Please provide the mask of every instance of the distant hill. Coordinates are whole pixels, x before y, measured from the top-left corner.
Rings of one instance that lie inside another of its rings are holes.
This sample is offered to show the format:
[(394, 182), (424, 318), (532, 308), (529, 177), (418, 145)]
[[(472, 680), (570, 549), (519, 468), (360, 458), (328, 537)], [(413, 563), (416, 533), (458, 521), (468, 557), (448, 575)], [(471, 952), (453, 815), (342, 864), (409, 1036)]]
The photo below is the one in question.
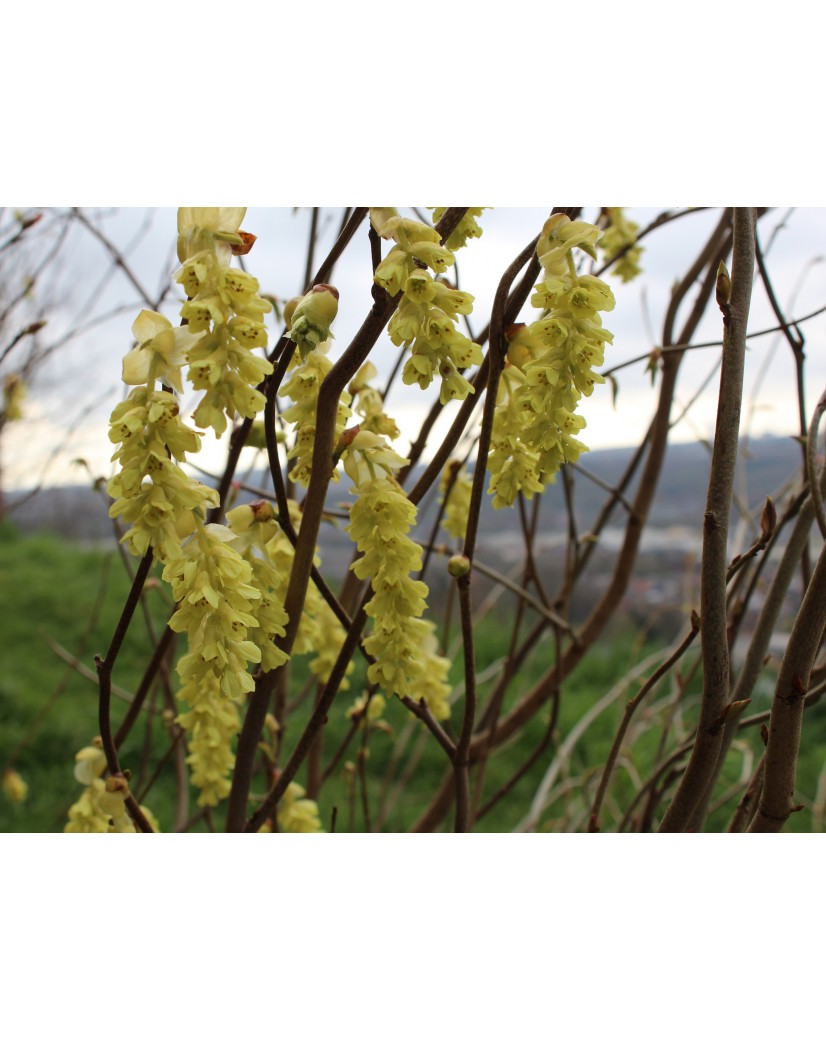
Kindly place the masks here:
[[(84, 484), (40, 489), (34, 496), (29, 492), (10, 492), (6, 496), (10, 520), (23, 532), (48, 530), (71, 539), (90, 541), (110, 538), (112, 530), (104, 494)], [(663, 528), (678, 525), (697, 528), (703, 516), (710, 459), (709, 447), (699, 443), (670, 445), (652, 511), (651, 526)], [(773, 494), (800, 470), (800, 446), (790, 438), (765, 437), (751, 441), (738, 463), (738, 491), (742, 491), (749, 508), (756, 509), (768, 495)], [(592, 474), (605, 484), (615, 485), (628, 465), (636, 449), (619, 448), (591, 452), (582, 457), (580, 469), (573, 472), (575, 513), (579, 530), (586, 531), (598, 514), (606, 498), (606, 491), (586, 475)], [(565, 532), (567, 521), (562, 478), (544, 493), (542, 530)], [(484, 538), (518, 530), (518, 516), (515, 510), (494, 510), (486, 499), (480, 530)], [(340, 483), (331, 486), (330, 502), (348, 501), (348, 481), (343, 477)], [(432, 492), (425, 501), (421, 519), (424, 526), (434, 514), (436, 496)], [(635, 480), (626, 495), (634, 494)]]

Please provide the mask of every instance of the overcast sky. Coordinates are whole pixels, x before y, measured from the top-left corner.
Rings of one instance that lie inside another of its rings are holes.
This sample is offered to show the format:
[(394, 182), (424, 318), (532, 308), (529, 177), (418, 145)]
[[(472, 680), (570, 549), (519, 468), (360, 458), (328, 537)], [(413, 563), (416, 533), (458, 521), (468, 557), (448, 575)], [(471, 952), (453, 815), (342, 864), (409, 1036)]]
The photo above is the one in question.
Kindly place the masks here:
[[(142, 304), (134, 287), (117, 269), (96, 294), (95, 314), (126, 308), (58, 353), (28, 401), (26, 419), (8, 429), (5, 450), (7, 486), (27, 486), (39, 478), (48, 459), (47, 482), (58, 483), (86, 479), (70, 462), (79, 455), (86, 459), (95, 473), (109, 475), (111, 447), (106, 435), (108, 415), (124, 390), (120, 380), (121, 359), (132, 343), (130, 327)], [(614, 343), (606, 351), (606, 369), (619, 364), (658, 345), (671, 285), (685, 273), (720, 215), (718, 209), (688, 215), (645, 238), (642, 277), (627, 285), (608, 277), (618, 305), (602, 318), (614, 335)], [(826, 209), (775, 210), (759, 223), (762, 247), (770, 242), (769, 263), (779, 301), (789, 316), (802, 316), (826, 304), (826, 265), (820, 261), (826, 239)], [(511, 208), (486, 209), (480, 220), (485, 233), (457, 254), (459, 284), (476, 298), (471, 324), (474, 333), (488, 321), (495, 287), (504, 268), (541, 228), (549, 209)], [(259, 236), (246, 267), (261, 280), (262, 289), (286, 300), (300, 290), (305, 262), (310, 210), (251, 208), (242, 226)], [(791, 351), (778, 334), (753, 339), (748, 357), (743, 429), (754, 435), (798, 432)], [(110, 239), (127, 254), (132, 272), (151, 297), (156, 295), (174, 268), (175, 210), (135, 208), (87, 211)], [(601, 385), (581, 407), (588, 424), (582, 438), (592, 449), (633, 444), (643, 435), (655, 407), (655, 396), (642, 362), (618, 373), (619, 395), (614, 407), (608, 385)], [(61, 272), (61, 309), (51, 317), (49, 336), (71, 326), (107, 272), (108, 257), (104, 247), (87, 230), (75, 228)], [(333, 277), (341, 295), (332, 357), (344, 349), (370, 308), (370, 266), (366, 235), (361, 234), (350, 246)], [(807, 404), (810, 412), (826, 384), (826, 314), (806, 322)], [(435, 393), (435, 385), (426, 393), (397, 381), (386, 406), (408, 436), (414, 432)], [(707, 389), (672, 435), (682, 442), (713, 435), (717, 379), (713, 377)], [(677, 397), (680, 404), (688, 403), (716, 363), (718, 349), (693, 351), (683, 363)], [(749, 328), (753, 332), (776, 324), (758, 278), (755, 284)], [(337, 231), (342, 211), (328, 208), (323, 211), (317, 258), (322, 257)], [(372, 357), (385, 379), (398, 352), (384, 335)], [(712, 306), (694, 341), (718, 339), (723, 331), (718, 312)], [(207, 434), (200, 460), (205, 466), (218, 468), (224, 449)], [(631, 208), (628, 215), (643, 227), (658, 214), (658, 209)], [(171, 292), (162, 310), (176, 323), (181, 294)], [(528, 302), (521, 317), (529, 322), (534, 315)], [(598, 209), (592, 206), (584, 215), (595, 220)], [(458, 406), (447, 408), (446, 423)]]

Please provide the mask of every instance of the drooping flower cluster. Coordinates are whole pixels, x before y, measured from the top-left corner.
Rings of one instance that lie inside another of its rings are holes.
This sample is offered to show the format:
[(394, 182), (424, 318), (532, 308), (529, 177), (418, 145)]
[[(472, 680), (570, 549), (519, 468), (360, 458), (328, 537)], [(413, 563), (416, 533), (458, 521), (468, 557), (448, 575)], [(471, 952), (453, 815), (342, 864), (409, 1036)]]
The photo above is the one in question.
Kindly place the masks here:
[(392, 209), (371, 209), (371, 220), (376, 231), (381, 237), (394, 240), (395, 244), (375, 271), (375, 281), (393, 297), (401, 290), (402, 298), (388, 326), (388, 332), (393, 343), (411, 351), (403, 370), (403, 381), (407, 384), (417, 383), (424, 390), (438, 374), (441, 381), (440, 398), (443, 404), (454, 399), (463, 400), (474, 388), (461, 372), (482, 361), (481, 348), (457, 329), (458, 315), (472, 313), (473, 297), (434, 278), (426, 268), (440, 275), (455, 262), (451, 249), (441, 246), (438, 231), (419, 221), (401, 217)]
[(365, 610), (373, 620), (372, 632), (364, 641), (364, 647), (375, 659), (368, 669), (368, 681), (379, 684), (387, 693), (424, 701), (438, 719), (446, 717), (449, 688), (444, 681), (449, 665), (437, 666), (438, 656), (434, 654), (433, 624), (423, 619), (428, 589), (424, 582), (412, 579), (409, 572), (422, 568), (422, 549), (407, 536), (416, 519), (416, 509), (395, 480), (394, 473), (406, 460), (397, 455), (382, 436), (362, 430), (354, 436), (346, 450), (344, 466), (354, 485), (357, 498), (352, 507), (348, 532), (363, 556), (351, 566), (358, 578), (370, 579), (373, 595)]
[(447, 464), (442, 474), (440, 485), (441, 496), (440, 501), (444, 503), (444, 508), (441, 525), (447, 533), (457, 538), (464, 538), (467, 528), (471, 499), (472, 483), (460, 461), (456, 461)]
[(183, 682), (177, 696), (190, 709), (180, 713), (175, 721), (189, 734), (187, 764), (191, 767), (190, 781), (199, 791), (198, 806), (215, 806), (229, 794), (230, 788), (229, 776), (235, 762), (233, 739), (240, 729), (240, 716), (236, 701), (227, 697), (221, 690), (219, 677), (212, 671), (207, 671), (198, 679), (193, 678)]
[[(86, 788), (68, 811), (68, 821), (64, 828), (64, 833), (136, 833), (136, 828), (128, 814), (125, 803), (129, 790), (127, 781), (121, 777), (108, 777), (104, 780), (103, 775), (106, 770), (106, 758), (98, 743), (81, 749), (76, 755), (74, 774), (76, 780)], [(149, 810), (142, 805), (141, 810), (152, 828), (158, 832), (157, 822)]]
[[(319, 817), (318, 807), (315, 801), (305, 797), (306, 793), (304, 788), (296, 782), (291, 782), (279, 803), (276, 817), (279, 831), (283, 833), (320, 833), (324, 830)], [(259, 833), (272, 833), (273, 829), (271, 821), (267, 820), (259, 830)]]
[(288, 655), (275, 645), (274, 639), (285, 634), (288, 617), (283, 605), (285, 575), (274, 566), (268, 555), (268, 545), (275, 539), (284, 539), (271, 505), (263, 500), (247, 505), (238, 506), (227, 514), (227, 522), (236, 539), (231, 545), (251, 567), (249, 584), (258, 591), (260, 597), (250, 605), (258, 624), (250, 633), (250, 638), (261, 650), (261, 669), (266, 672), (281, 666), (288, 660)]
[(188, 648), (176, 666), (182, 683), (178, 697), (190, 707), (177, 721), (190, 734), (188, 763), (193, 767), (193, 782), (200, 790), (199, 805), (214, 805), (229, 793), (227, 776), (234, 763), (232, 741), (240, 726), (237, 704), (244, 694), (255, 688), (247, 664), (261, 661), (261, 650), (248, 636), (248, 629), (259, 627), (254, 611), (262, 596), (253, 583), (252, 567), (231, 544), (236, 536), (224, 526), (198, 523), (196, 534), (184, 545), (180, 556), (166, 565), (162, 577), (170, 584), (179, 608), (170, 618), (170, 629), (187, 634)]
[(351, 382), (348, 389), (353, 399), (352, 412), (359, 416), (359, 429), (388, 437), (393, 441), (401, 434), (395, 421), (384, 412), (384, 404), (380, 392), (369, 384), (377, 377), (378, 371), (371, 361), (366, 361)]
[[(252, 567), (251, 583), (259, 589), (262, 598), (250, 607), (260, 624), (248, 636), (261, 648), (262, 658), (261, 664), (262, 672), (272, 670), (286, 661), (287, 657), (272, 641), (283, 633), (288, 620), (282, 604), (294, 557), (294, 548), (277, 523), (271, 504), (262, 501), (234, 508), (227, 515), (227, 521), (237, 540), (232, 543)], [(312, 581), (307, 590), (303, 609), (291, 656), (296, 657), (311, 655), (310, 670), (322, 683), (328, 679), (345, 638), (344, 628)], [(299, 529), (301, 520), (300, 508), (294, 500), (289, 500), (290, 518), (295, 531)], [(340, 687), (345, 690), (349, 684), (344, 678)], [(351, 661), (346, 672), (351, 673), (354, 666)], [(314, 563), (319, 567), (320, 559), (316, 556)]]
[(267, 346), (267, 330), (261, 318), (272, 309), (272, 303), (259, 295), (259, 282), (245, 271), (230, 267), (232, 248), (246, 249), (238, 230), (246, 209), (218, 211), (184, 208), (179, 211), (179, 258), (183, 265), (175, 277), (189, 297), (180, 312), (190, 331), (200, 337), (185, 355), (189, 365), (188, 377), (194, 388), (205, 392), (194, 413), (195, 422), (202, 428), (212, 427), (219, 436), (225, 431), (228, 418), (254, 418), (264, 407), (264, 396), (256, 387), (272, 370), (272, 363), (253, 351)]
[(229, 698), (235, 698), (255, 688), (247, 669), (248, 662), (260, 662), (261, 652), (247, 637), (247, 629), (259, 625), (250, 607), (260, 598), (260, 592), (251, 584), (252, 568), (229, 543), (235, 538), (232, 532), (219, 524), (199, 525), (196, 534), (183, 548), (181, 556), (167, 564), (163, 573), (164, 580), (170, 584), (179, 608), (169, 621), (173, 631), (188, 633), (188, 652), (179, 662), (178, 671), (184, 681), (199, 681), (210, 672), (218, 677), (222, 692)]
[(520, 491), (528, 499), (545, 489), (540, 479), (538, 454), (523, 441), (523, 432), (527, 414), (517, 396), (525, 383), (524, 362), (541, 353), (541, 347), (524, 325), (515, 325), (505, 330), (505, 335), (509, 342), (508, 363), (501, 374), (497, 392), (497, 403), (492, 430), (491, 443), (487, 467), (490, 474), (489, 494), (494, 495), (493, 504), (495, 508), (512, 505)]
[(281, 831), (287, 833), (318, 833), (323, 831), (316, 802), (305, 797), (305, 789), (294, 781), (287, 788), (279, 805), (277, 813), (278, 824)]
[[(291, 373), (290, 378), (279, 388), (278, 395), (291, 399), (293, 403), (283, 411), (283, 418), (294, 425), (294, 443), (287, 457), (296, 461), (289, 472), (290, 479), (305, 486), (309, 483), (316, 430), (319, 387), (334, 363), (325, 354), (329, 342), (325, 340), (316, 347), (306, 352), (301, 360), (294, 356), (288, 369)], [(350, 396), (345, 390), (338, 404), (335, 432), (336, 438), (342, 432), (350, 414)], [(338, 476), (334, 470), (332, 479), (337, 480)]]
[(618, 276), (624, 284), (631, 281), (641, 273), (640, 259), (643, 251), (642, 247), (635, 244), (639, 225), (628, 219), (622, 207), (607, 207), (605, 211), (609, 221), (599, 243), (600, 250), (605, 260), (610, 261), (625, 249), (623, 254), (611, 268), (612, 272)]
[(137, 387), (112, 412), (109, 439), (119, 445), (112, 459), (120, 464), (120, 470), (108, 482), (107, 491), (115, 500), (110, 509), (110, 517), (120, 517), (131, 525), (122, 540), (134, 555), (143, 555), (151, 546), (162, 561), (179, 555), (181, 540), (193, 531), (195, 514), (203, 516), (206, 506), (218, 504), (217, 493), (184, 473), (179, 463), (184, 462), (187, 454), (200, 450), (200, 434), (186, 425), (180, 417), (178, 403), (174, 395), (166, 391), (154, 389), (154, 379), (148, 385)]
[[(178, 554), (181, 540), (193, 533), (196, 517), (204, 518), (206, 506), (218, 504), (215, 492), (185, 474), (181, 466), (187, 454), (199, 451), (201, 433), (187, 426), (179, 417), (179, 405), (173, 392), (183, 393), (182, 368), (189, 364), (188, 378), (196, 388), (206, 390), (193, 416), (198, 425), (222, 433), (230, 417), (253, 417), (264, 405), (263, 395), (253, 387), (273, 368), (269, 362), (252, 351), (267, 344), (266, 328), (260, 319), (272, 306), (258, 295), (258, 281), (242, 271), (229, 268), (233, 251), (246, 252), (253, 237), (237, 230), (245, 212), (242, 208), (180, 208), (178, 215), (178, 255), (183, 265), (176, 277), (189, 297), (181, 311), (185, 324), (174, 329), (167, 319), (154, 311), (142, 310), (132, 328), (138, 344), (123, 360), (123, 381), (134, 388), (111, 416), (110, 440), (119, 446), (113, 457), (121, 466), (107, 487), (114, 501), (109, 513), (132, 525), (123, 539), (130, 551), (140, 556), (151, 547), (164, 562)], [(156, 381), (171, 389), (156, 389)]]
[(577, 460), (587, 447), (574, 436), (585, 427), (585, 420), (575, 412), (582, 396), (590, 396), (595, 383), (605, 381), (594, 369), (603, 362), (604, 344), (612, 341), (612, 334), (603, 328), (598, 312), (613, 309), (614, 297), (606, 284), (594, 276), (577, 274), (573, 251), (576, 247), (594, 258), (599, 229), (583, 221), (572, 221), (563, 214), (554, 214), (546, 223), (536, 249), (545, 277), (536, 285), (532, 303), (543, 310), (542, 316), (526, 328), (518, 326), (509, 329), (508, 364), (500, 382), (488, 466), (492, 475), (489, 492), (494, 495), (494, 507), (511, 505), (520, 489), (528, 497), (553, 481), (560, 466)]
[[(189, 645), (177, 668), (183, 684), (179, 695), (189, 708), (178, 720), (188, 732), (193, 781), (201, 790), (201, 804), (213, 805), (228, 793), (227, 775), (233, 764), (232, 740), (239, 727), (237, 700), (254, 686), (247, 663), (262, 661), (262, 643), (283, 625), (283, 610), (268, 598), (266, 563), (246, 561), (232, 544), (239, 536), (218, 525), (204, 526), (207, 507), (218, 505), (218, 493), (185, 474), (182, 466), (188, 453), (200, 451), (202, 434), (181, 421), (176, 394), (183, 393), (183, 368), (188, 365), (188, 381), (205, 392), (194, 413), (196, 424), (220, 434), (239, 415), (252, 419), (264, 406), (264, 397), (256, 387), (273, 366), (256, 351), (266, 346), (267, 334), (262, 318), (272, 305), (260, 296), (255, 278), (230, 266), (233, 253), (246, 253), (255, 237), (239, 230), (244, 208), (180, 208), (178, 215), (178, 255), (182, 265), (175, 278), (189, 297), (180, 310), (184, 324), (176, 328), (159, 313), (143, 310), (132, 327), (138, 344), (123, 361), (123, 380), (135, 388), (112, 413), (110, 439), (119, 446), (113, 457), (121, 466), (107, 487), (115, 501), (109, 512), (132, 524), (123, 539), (133, 553), (142, 554), (151, 547), (166, 566), (163, 573), (180, 605), (169, 625), (174, 631), (187, 631)], [(276, 661), (277, 654), (269, 642), (266, 663)], [(259, 640), (246, 638), (248, 628), (263, 632)]]

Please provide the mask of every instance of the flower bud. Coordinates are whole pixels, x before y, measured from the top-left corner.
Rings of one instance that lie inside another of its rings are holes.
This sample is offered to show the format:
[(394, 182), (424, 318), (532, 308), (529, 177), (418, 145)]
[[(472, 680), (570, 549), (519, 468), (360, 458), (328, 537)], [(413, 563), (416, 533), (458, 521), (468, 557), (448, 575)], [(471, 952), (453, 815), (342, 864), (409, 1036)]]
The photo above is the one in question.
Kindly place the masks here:
[(265, 424), (263, 420), (255, 420), (249, 430), (245, 444), (246, 447), (261, 449), (266, 448), (266, 439)]
[(337, 315), (339, 294), (337, 288), (321, 283), (315, 286), (299, 301), (291, 315), (290, 338), (298, 345), (302, 360), (306, 360), (307, 355), (316, 347), (331, 337), (330, 325)]
[(257, 500), (250, 504), (253, 515), (253, 523), (264, 523), (275, 519), (275, 513), (271, 503), (266, 500)]
[(731, 280), (728, 271), (724, 262), (720, 261), (717, 272), (716, 287), (716, 301), (718, 305), (724, 313), (727, 309), (730, 301), (731, 293)]
[(448, 573), (455, 578), (459, 578), (467, 576), (471, 569), (471, 563), (467, 556), (460, 554), (456, 554), (449, 559), (447, 566)]
[(520, 369), (538, 353), (536, 341), (529, 331), (525, 323), (516, 323), (508, 326), (503, 330), (504, 336), (508, 344), (507, 358), (511, 365)]
[(298, 305), (302, 300), (303, 296), (296, 296), (287, 301), (282, 312), (284, 322), (288, 330), (291, 328), (292, 320), (295, 311)]
[(239, 230), (238, 235), (241, 240), (241, 244), (231, 244), (231, 251), (235, 256), (246, 255), (250, 252), (256, 240), (257, 236), (251, 233)]

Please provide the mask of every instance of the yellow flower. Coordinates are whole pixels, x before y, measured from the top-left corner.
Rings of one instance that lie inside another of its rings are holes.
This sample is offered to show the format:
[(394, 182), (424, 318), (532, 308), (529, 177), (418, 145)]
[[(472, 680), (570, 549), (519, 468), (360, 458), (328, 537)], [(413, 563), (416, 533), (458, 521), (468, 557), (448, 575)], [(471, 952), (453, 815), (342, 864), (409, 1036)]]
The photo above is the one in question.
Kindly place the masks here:
[(7, 798), (14, 803), (21, 803), (25, 801), (28, 791), (28, 786), (16, 770), (9, 768), (3, 771), (2, 780), (2, 789)]
[(467, 527), (472, 488), (472, 482), (464, 471), (462, 464), (458, 460), (446, 465), (442, 475), (440, 490), (443, 496), (447, 493), (444, 509), (441, 525), (446, 532), (458, 538), (464, 538)]
[(396, 453), (387, 442), (383, 435), (360, 429), (345, 450), (344, 470), (356, 486), (382, 475), (381, 471), (390, 476), (409, 461)]
[(220, 260), (228, 265), (232, 245), (241, 245), (243, 240), (237, 233), (246, 213), (246, 207), (179, 207), (178, 212), (178, 256), (181, 263), (201, 251), (210, 248), (214, 242)]
[(289, 833), (318, 833), (323, 831), (318, 812), (318, 808), (315, 802), (304, 797), (306, 792), (298, 783), (290, 783), (278, 808), (277, 817), (281, 831)]
[[(123, 777), (107, 777), (105, 781), (102, 776), (106, 769), (106, 758), (99, 744), (82, 748), (76, 755), (75, 777), (84, 787), (84, 791), (68, 811), (68, 821), (63, 830), (67, 833), (135, 833), (136, 829), (126, 809), (125, 799), (129, 792), (128, 783)], [(153, 830), (158, 831), (159, 827), (153, 815), (145, 806), (140, 806), (142, 811)]]
[(624, 250), (623, 255), (612, 266), (611, 271), (626, 284), (642, 272), (639, 261), (644, 249), (635, 243), (639, 226), (627, 218), (621, 207), (608, 207), (606, 211), (609, 219), (609, 223), (600, 241), (600, 247), (606, 260), (610, 261)]
[(88, 746), (81, 749), (75, 756), (76, 765), (74, 771), (75, 779), (80, 783), (87, 786), (91, 785), (97, 778), (101, 777), (106, 768), (106, 759), (102, 748), (98, 746)]
[(157, 312), (143, 309), (133, 324), (132, 331), (139, 345), (127, 354), (123, 361), (123, 382), (132, 386), (146, 384), (149, 380), (153, 359), (155, 363), (153, 375), (164, 383), (174, 388), (178, 393), (182, 393), (181, 368), (188, 350), (195, 345), (200, 337), (187, 326), (173, 327), (169, 320)]
[(398, 246), (394, 246), (378, 266), (374, 276), (376, 283), (382, 287), (390, 296), (394, 296), (400, 291), (415, 268), (413, 261), (408, 252)]
[(386, 702), (385, 698), (380, 694), (376, 693), (370, 700), (368, 705), (367, 694), (363, 694), (356, 698), (351, 706), (346, 713), (346, 717), (352, 719), (357, 717), (361, 719), (364, 716), (366, 708), (366, 716), (368, 723), (377, 721), (383, 714)]
[[(446, 245), (450, 250), (454, 251), (465, 246), (468, 239), (481, 237), (483, 232), (476, 219), (486, 207), (474, 207), (468, 209), (465, 215), (447, 240)], [(446, 211), (446, 207), (436, 207), (433, 211), (433, 222), (437, 224)]]
[(444, 404), (453, 399), (465, 399), (473, 390), (472, 384), (458, 371), (482, 362), (481, 348), (457, 330), (455, 325), (458, 315), (472, 313), (473, 297), (433, 278), (430, 273), (416, 264), (423, 264), (437, 272), (442, 272), (455, 261), (450, 249), (439, 244), (438, 232), (428, 225), (382, 211), (370, 211), (374, 226), (383, 237), (393, 238), (397, 243), (376, 269), (374, 280), (393, 296), (403, 289), (403, 297), (388, 326), (388, 332), (393, 343), (402, 347), (413, 346), (403, 370), (403, 382), (408, 385), (415, 383), (425, 390), (437, 373), (442, 377), (440, 401)]

